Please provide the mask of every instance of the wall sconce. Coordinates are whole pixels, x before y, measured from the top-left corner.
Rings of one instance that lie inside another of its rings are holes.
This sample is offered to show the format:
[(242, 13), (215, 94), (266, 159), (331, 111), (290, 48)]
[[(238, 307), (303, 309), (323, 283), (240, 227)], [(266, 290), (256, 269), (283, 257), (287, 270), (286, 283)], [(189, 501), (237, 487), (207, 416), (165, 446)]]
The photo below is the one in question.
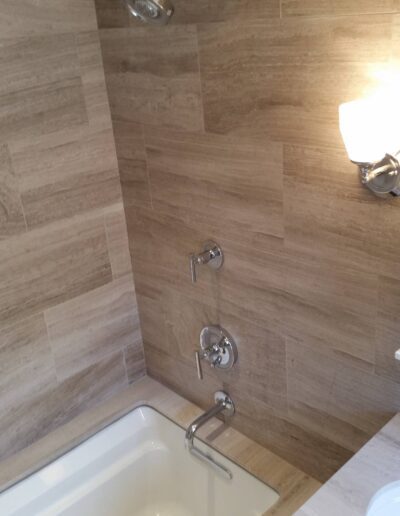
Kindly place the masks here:
[(349, 158), (359, 167), (361, 182), (377, 195), (381, 197), (394, 196), (400, 196), (400, 147), (399, 109), (388, 94), (385, 98), (383, 94), (342, 104), (339, 108), (340, 129)]

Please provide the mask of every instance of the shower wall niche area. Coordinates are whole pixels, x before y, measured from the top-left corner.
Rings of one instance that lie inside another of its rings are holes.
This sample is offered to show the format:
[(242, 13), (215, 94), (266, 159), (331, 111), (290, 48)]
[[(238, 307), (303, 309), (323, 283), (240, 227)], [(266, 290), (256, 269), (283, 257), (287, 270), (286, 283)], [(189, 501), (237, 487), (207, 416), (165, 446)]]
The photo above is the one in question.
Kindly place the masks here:
[[(398, 225), (398, 205), (378, 203), (371, 193), (361, 188), (343, 147), (337, 120), (338, 106), (372, 89), (390, 64), (400, 37), (400, 25), (392, 3), (374, 0), (325, 3), (311, 0), (174, 0), (174, 13), (168, 26), (148, 26), (133, 19), (118, 1), (97, 0), (97, 14), (123, 194), (148, 373), (206, 409), (212, 394), (223, 386), (235, 400), (237, 410), (233, 425), (317, 478), (324, 481), (400, 408), (400, 372), (393, 359), (400, 327), (396, 317), (400, 303), (399, 244), (391, 236)], [(224, 373), (204, 367), (204, 381), (197, 380), (194, 353), (202, 327), (212, 324), (227, 328), (237, 342), (240, 359), (232, 370)], [(186, 256), (211, 238), (224, 248), (225, 266), (218, 272), (200, 267), (196, 284), (191, 283)]]

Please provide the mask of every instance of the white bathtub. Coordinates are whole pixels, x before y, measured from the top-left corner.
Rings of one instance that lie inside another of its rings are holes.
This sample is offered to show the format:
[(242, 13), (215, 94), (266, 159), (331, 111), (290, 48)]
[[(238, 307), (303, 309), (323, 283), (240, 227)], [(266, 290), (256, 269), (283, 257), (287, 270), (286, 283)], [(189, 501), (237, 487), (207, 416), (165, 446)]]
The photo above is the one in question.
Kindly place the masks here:
[[(233, 480), (226, 480), (210, 467), (188, 453), (184, 446), (184, 430), (149, 407), (140, 407), (98, 433), (71, 451), (26, 479), (0, 494), (0, 515), (34, 516), (38, 515), (111, 516), (250, 516), (261, 515), (278, 500), (279, 494), (216, 452), (211, 452), (212, 456), (229, 468), (233, 474)], [(204, 450), (210, 451), (203, 443), (196, 443)]]

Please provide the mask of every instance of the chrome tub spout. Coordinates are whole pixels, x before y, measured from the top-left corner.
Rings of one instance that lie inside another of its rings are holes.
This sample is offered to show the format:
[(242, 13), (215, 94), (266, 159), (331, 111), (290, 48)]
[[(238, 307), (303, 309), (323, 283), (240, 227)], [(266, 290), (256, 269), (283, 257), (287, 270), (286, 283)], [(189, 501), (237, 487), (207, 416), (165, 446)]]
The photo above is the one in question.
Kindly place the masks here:
[(187, 429), (185, 436), (185, 444), (190, 453), (200, 459), (206, 462), (229, 479), (232, 479), (232, 472), (220, 463), (214, 460), (211, 456), (201, 450), (194, 445), (194, 438), (197, 431), (200, 428), (207, 422), (214, 417), (222, 413), (228, 416), (232, 416), (235, 410), (233, 402), (227, 394), (221, 391), (219, 391), (214, 394), (215, 405), (203, 414), (201, 415), (192, 422)]

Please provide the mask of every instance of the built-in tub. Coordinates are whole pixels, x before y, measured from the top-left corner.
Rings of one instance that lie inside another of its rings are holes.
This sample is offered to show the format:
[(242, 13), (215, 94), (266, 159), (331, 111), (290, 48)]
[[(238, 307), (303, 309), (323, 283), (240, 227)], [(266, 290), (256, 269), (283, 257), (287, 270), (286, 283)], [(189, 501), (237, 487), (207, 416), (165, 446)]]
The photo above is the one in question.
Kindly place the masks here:
[(0, 515), (37, 516), (64, 515), (79, 516), (260, 516), (277, 501), (279, 496), (275, 491), (199, 441), (197, 445), (227, 467), (233, 474), (232, 480), (223, 477), (215, 470), (187, 452), (184, 446), (184, 430), (150, 407), (144, 406), (138, 408), (93, 436), (49, 465), (0, 494)]

